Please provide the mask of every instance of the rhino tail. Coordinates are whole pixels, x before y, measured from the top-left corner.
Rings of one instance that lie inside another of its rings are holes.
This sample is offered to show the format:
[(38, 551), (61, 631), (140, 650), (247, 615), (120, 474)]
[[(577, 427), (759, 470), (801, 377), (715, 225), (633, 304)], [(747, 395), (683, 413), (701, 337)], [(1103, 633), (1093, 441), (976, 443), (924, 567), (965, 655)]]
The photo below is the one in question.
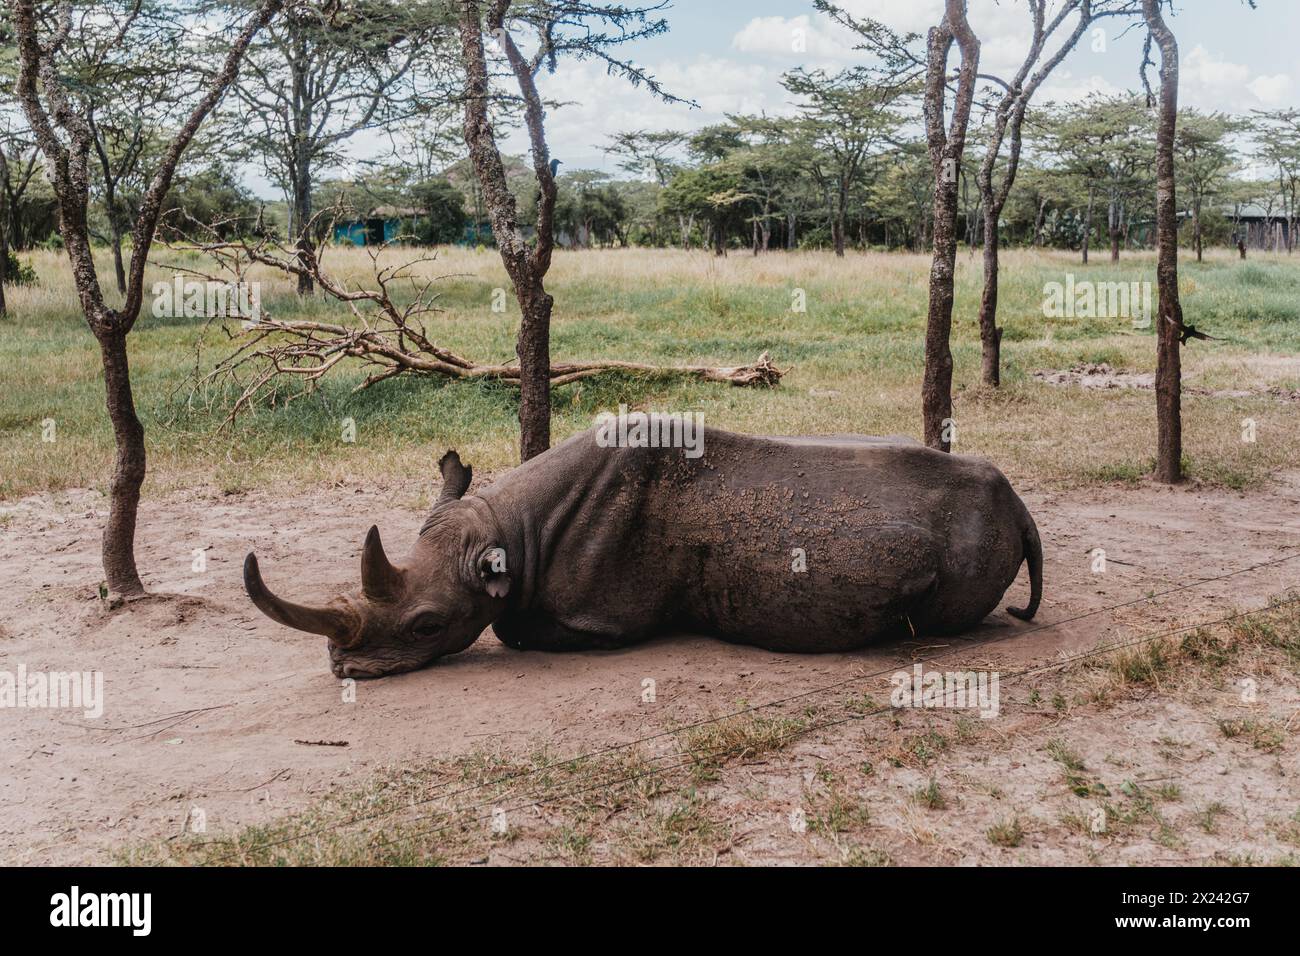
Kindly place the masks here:
[(1029, 603), (1025, 608), (1007, 607), (1008, 613), (1019, 619), (1027, 621), (1033, 618), (1039, 607), (1042, 594), (1042, 546), (1035, 523), (1026, 510), (1026, 524), (1023, 534), (1024, 556), (1028, 563), (1031, 591)]

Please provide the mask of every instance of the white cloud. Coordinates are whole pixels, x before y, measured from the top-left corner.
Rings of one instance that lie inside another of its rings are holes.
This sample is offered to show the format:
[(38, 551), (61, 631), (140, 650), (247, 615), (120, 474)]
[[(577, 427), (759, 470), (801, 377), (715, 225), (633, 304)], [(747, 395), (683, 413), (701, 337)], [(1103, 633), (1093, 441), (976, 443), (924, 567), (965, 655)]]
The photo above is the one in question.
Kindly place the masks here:
[(1290, 105), (1295, 102), (1293, 92), (1294, 84), (1290, 76), (1282, 73), (1270, 76), (1261, 75), (1247, 84), (1247, 88), (1265, 107), (1274, 108)]
[(1040, 104), (1051, 101), (1062, 105), (1081, 102), (1091, 95), (1116, 96), (1125, 91), (1099, 74), (1075, 77), (1071, 72), (1058, 70), (1041, 86), (1035, 96), (1035, 103)]
[[(942, 0), (909, 0), (902, 2), (895, 0), (845, 0), (842, 5), (846, 12), (859, 19), (868, 18), (877, 20), (897, 31), (923, 34), (932, 26), (938, 23), (942, 15), (944, 5)], [(974, 10), (967, 16), (974, 24)], [(978, 0), (972, 7), (981, 5), (983, 0)]]
[(1255, 108), (1290, 105), (1294, 100), (1294, 82), (1287, 73), (1253, 76), (1249, 66), (1232, 62), (1207, 50), (1202, 44), (1196, 44), (1182, 59), (1180, 66), (1180, 105), (1194, 106), (1203, 110), (1218, 110), (1240, 112)]
[[(670, 129), (693, 130), (707, 124), (723, 122), (727, 113), (755, 113), (782, 114), (789, 111), (784, 90), (779, 85), (780, 69), (719, 57), (701, 57), (690, 62), (664, 61), (648, 68), (668, 92), (697, 102), (698, 109), (682, 103), (664, 103), (642, 88), (635, 88), (623, 78), (609, 75), (598, 64), (569, 62), (555, 76), (543, 75), (538, 83), (543, 96), (565, 104), (547, 111), (547, 136), (554, 155), (564, 161), (566, 170), (591, 167), (614, 171), (614, 164), (602, 151), (611, 134), (631, 129)], [(502, 148), (511, 153), (527, 153), (527, 135), (517, 128), (506, 137)]]
[(812, 56), (835, 60), (848, 60), (856, 56), (847, 32), (836, 28), (823, 18), (814, 24), (808, 14), (790, 18), (778, 16), (753, 18), (732, 39), (731, 47), (741, 53), (793, 58)]
[(1221, 58), (1215, 58), (1202, 44), (1196, 44), (1180, 63), (1180, 81), (1220, 91), (1233, 91), (1244, 86), (1249, 76), (1249, 68), (1243, 65), (1231, 63)]
[[(859, 39), (853, 32), (822, 16), (801, 15), (794, 17), (770, 16), (753, 18), (732, 38), (732, 48), (740, 53), (788, 58), (792, 65), (810, 65), (808, 59), (822, 59), (831, 67), (865, 62), (869, 54), (856, 49)], [(981, 43), (981, 71), (1006, 77), (1015, 73), (1027, 52), (1030, 23), (1028, 8), (1021, 4), (995, 0), (971, 0), (969, 19)], [(925, 32), (942, 18), (942, 0), (844, 0), (842, 6), (848, 14), (858, 19), (874, 19), (901, 33), (918, 33), (917, 49), (923, 48)], [(1074, 22), (1071, 17), (1058, 29), (1057, 38), (1068, 34)], [(805, 52), (797, 50), (801, 43)]]

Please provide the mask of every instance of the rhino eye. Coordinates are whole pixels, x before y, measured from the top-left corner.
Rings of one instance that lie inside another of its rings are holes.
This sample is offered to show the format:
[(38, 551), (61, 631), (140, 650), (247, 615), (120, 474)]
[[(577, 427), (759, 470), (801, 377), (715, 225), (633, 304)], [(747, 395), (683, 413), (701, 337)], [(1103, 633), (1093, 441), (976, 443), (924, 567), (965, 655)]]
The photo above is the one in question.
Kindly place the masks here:
[(409, 629), (413, 636), (427, 638), (436, 636), (444, 629), (440, 620), (431, 614), (423, 614), (416, 618)]

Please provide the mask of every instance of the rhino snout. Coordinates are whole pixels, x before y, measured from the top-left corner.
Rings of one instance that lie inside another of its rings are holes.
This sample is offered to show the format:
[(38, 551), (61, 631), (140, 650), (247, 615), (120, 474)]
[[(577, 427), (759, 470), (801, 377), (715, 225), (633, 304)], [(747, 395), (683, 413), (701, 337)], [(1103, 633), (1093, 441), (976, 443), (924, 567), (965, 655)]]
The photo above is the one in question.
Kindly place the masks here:
[(350, 662), (333, 662), (332, 667), (336, 677), (343, 678), (358, 678), (362, 679), (382, 676), (383, 672), (377, 669)]
[(430, 663), (437, 655), (432, 653), (406, 654), (373, 654), (357, 653), (354, 649), (351, 653), (331, 645), (329, 649), (332, 670), (336, 677), (342, 679), (368, 679), (420, 669)]

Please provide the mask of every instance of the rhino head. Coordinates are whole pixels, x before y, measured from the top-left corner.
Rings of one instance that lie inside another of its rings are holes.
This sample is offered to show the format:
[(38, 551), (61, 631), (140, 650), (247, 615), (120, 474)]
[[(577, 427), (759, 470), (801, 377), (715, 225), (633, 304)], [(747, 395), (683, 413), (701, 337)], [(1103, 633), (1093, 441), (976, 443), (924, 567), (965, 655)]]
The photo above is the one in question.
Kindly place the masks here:
[(362, 551), (360, 588), (343, 594), (320, 606), (301, 605), (279, 598), (264, 584), (255, 554), (249, 552), (244, 563), (244, 585), (252, 601), (267, 616), (285, 626), (327, 637), (332, 669), (339, 678), (377, 677), (420, 668), (437, 658), (466, 649), (503, 610), (510, 587), (510, 577), (494, 524), (484, 511), (460, 500), (472, 480), (472, 469), (462, 464), (455, 451), (449, 451), (439, 462), (444, 488), (406, 561), (394, 565), (386, 556), (377, 527), (370, 527)]

